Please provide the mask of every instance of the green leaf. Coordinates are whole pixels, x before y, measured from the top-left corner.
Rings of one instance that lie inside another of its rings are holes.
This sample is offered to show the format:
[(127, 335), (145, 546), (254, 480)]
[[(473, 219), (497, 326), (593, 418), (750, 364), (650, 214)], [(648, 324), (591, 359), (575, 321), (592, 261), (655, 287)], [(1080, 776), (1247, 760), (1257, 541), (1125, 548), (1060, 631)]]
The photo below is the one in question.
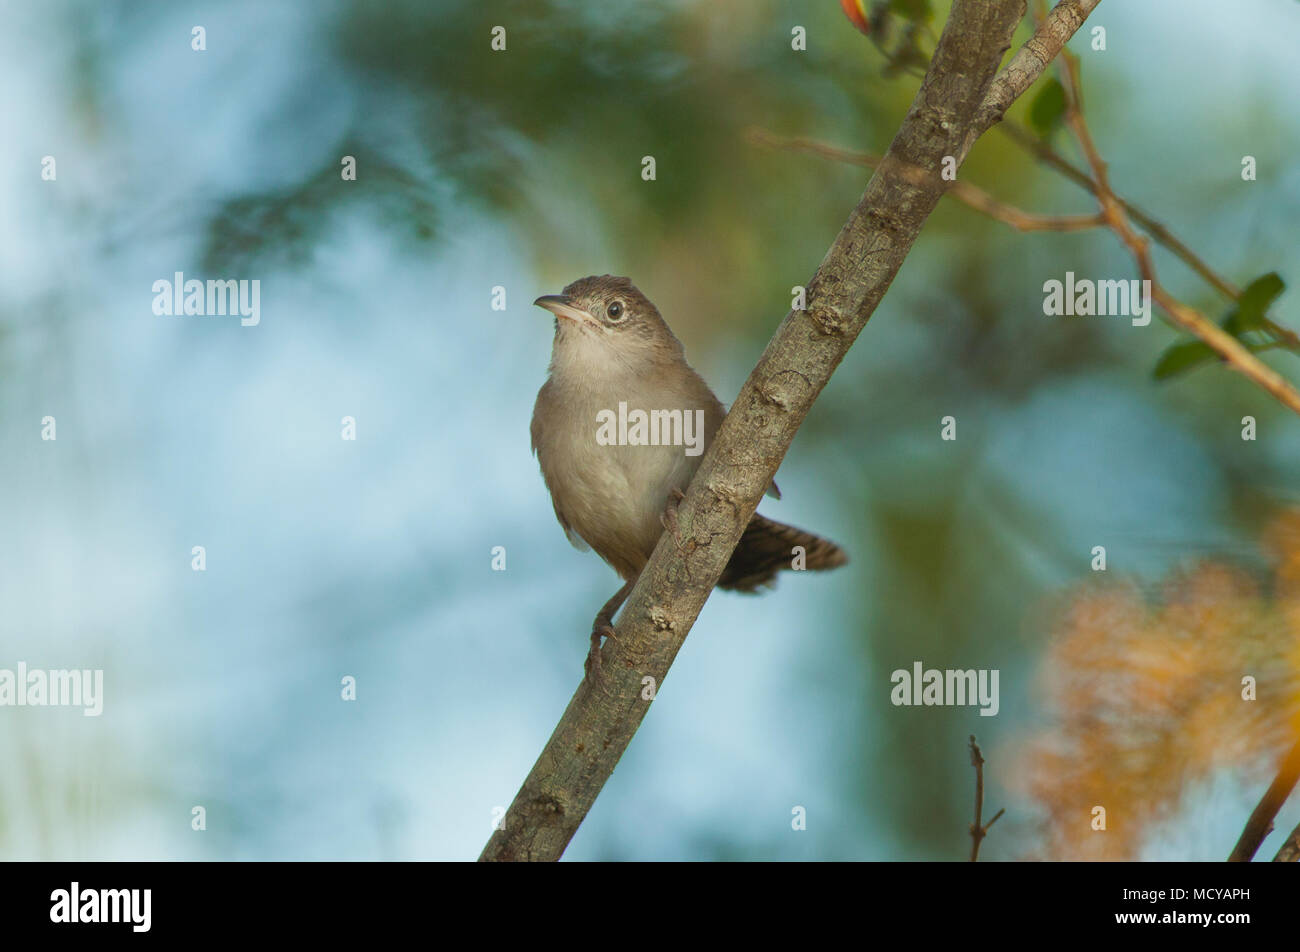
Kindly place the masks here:
[(1198, 340), (1171, 345), (1160, 357), (1152, 373), (1156, 380), (1166, 379), (1188, 370), (1204, 362), (1218, 358), (1217, 353), (1204, 343)]
[(1042, 136), (1047, 138), (1060, 122), (1064, 114), (1066, 106), (1065, 92), (1061, 82), (1051, 77), (1038, 92), (1031, 103), (1029, 117), (1030, 125)]
[[(1153, 371), (1153, 377), (1158, 380), (1166, 379), (1191, 369), (1203, 363), (1221, 359), (1218, 353), (1200, 340), (1193, 340), (1172, 345), (1160, 357)], [(1263, 341), (1257, 342), (1241, 339), (1241, 343), (1252, 353), (1259, 353), (1278, 346), (1277, 341)]]
[(1266, 315), (1269, 307), (1285, 288), (1285, 283), (1276, 272), (1271, 272), (1254, 280), (1244, 289), (1233, 313), (1229, 315), (1228, 321), (1235, 319), (1234, 324), (1244, 330), (1258, 329), (1266, 326)]

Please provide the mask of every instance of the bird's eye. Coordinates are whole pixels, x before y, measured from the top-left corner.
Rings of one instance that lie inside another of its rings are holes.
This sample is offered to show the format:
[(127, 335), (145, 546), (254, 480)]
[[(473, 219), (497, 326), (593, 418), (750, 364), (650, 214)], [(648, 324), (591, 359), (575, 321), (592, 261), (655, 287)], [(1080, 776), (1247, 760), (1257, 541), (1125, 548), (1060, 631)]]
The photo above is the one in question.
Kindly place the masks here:
[(607, 309), (607, 316), (613, 321), (621, 320), (623, 316), (623, 304), (618, 301), (610, 303)]

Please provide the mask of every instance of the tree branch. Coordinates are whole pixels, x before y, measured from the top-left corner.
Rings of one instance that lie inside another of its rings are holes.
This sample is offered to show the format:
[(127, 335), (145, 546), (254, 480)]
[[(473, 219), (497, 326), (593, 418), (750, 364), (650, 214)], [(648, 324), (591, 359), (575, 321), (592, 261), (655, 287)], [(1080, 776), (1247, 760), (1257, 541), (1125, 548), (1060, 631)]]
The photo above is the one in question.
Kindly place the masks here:
[[(1266, 836), (1273, 828), (1274, 819), (1300, 778), (1300, 739), (1285, 757), (1275, 778), (1252, 813), (1236, 845), (1228, 858), (1229, 862), (1250, 862)], [(1295, 842), (1295, 832), (1287, 843)], [(1284, 859), (1280, 851), (1277, 859)]]
[(988, 128), (1001, 121), (1006, 111), (1041, 75), (1101, 0), (1061, 0), (1041, 22), (1033, 35), (1013, 57), (991, 85), (972, 127), (973, 134), (968, 145)]
[(584, 679), (503, 820), (483, 851), (481, 860), (554, 860), (562, 853), (624, 752), (807, 413), (884, 295), (925, 222), (949, 184), (937, 174), (945, 155), (960, 163), (982, 129), (977, 116), (1024, 9), (1024, 0), (956, 0), (918, 94), (883, 160), (807, 288), (807, 309), (788, 313), (731, 408), (678, 509), (678, 533), (665, 532), (628, 599), (602, 657), (608, 694)]

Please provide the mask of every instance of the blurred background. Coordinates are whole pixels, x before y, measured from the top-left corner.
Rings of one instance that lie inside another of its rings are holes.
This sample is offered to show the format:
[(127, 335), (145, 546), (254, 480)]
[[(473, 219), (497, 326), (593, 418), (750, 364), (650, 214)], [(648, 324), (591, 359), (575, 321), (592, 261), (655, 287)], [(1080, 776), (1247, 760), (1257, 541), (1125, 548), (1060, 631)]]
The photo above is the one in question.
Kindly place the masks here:
[[(549, 358), (553, 322), (530, 301), (588, 273), (627, 274), (656, 303), (723, 402), (730, 401), (865, 187), (867, 170), (752, 142), (751, 128), (883, 153), (917, 89), (915, 71), (854, 29), (833, 0), (426, 2), (14, 2), (0, 38), (6, 134), (0, 153), (0, 667), (103, 668), (105, 711), (0, 707), (0, 857), (7, 859), (474, 859), (580, 681), (591, 617), (619, 582), (609, 568), (566, 542), (529, 449), (529, 416)], [(1136, 277), (1127, 253), (1109, 232), (1022, 234), (946, 199), (801, 431), (778, 475), (785, 497), (762, 512), (837, 539), (853, 558), (837, 573), (786, 577), (762, 598), (714, 593), (634, 742), (567, 852), (569, 859), (965, 859), (975, 788), (966, 737), (977, 733), (988, 762), (985, 818), (1005, 806), (980, 858), (1225, 858), (1288, 743), (1300, 678), (1300, 421), (1243, 379), (1211, 364), (1159, 381), (1152, 368), (1179, 336), (1161, 321), (1043, 316), (1044, 280)], [(1077, 36), (1089, 121), (1119, 193), (1143, 206), (1238, 286), (1269, 272), (1300, 281), (1300, 116), (1295, 109), (1300, 5), (1290, 0), (1104, 2), (1088, 24), (1107, 28), (1106, 51)], [(960, 177), (1029, 212), (1092, 213), (1092, 199), (995, 130), (978, 143)], [(1000, 670), (1001, 710), (892, 706), (890, 672), (913, 665)], [(174, 275), (261, 281), (261, 319), (155, 316), (152, 283)], [(1218, 319), (1231, 304), (1162, 248), (1155, 261), (1169, 290)], [(1294, 290), (1273, 302), (1273, 319), (1300, 327)], [(917, 47), (931, 50), (948, 5), (937, 1)], [(1283, 811), (1261, 857), (1300, 819), (1300, 801)], [(1280, 349), (1265, 359), (1296, 380), (1300, 359)], [(1066, 134), (1048, 127), (1036, 132), (1077, 162)], [(1240, 700), (1243, 676), (1259, 678), (1259, 700)], [(1242, 181), (1241, 156), (1257, 157), (1258, 181)], [(957, 417), (957, 441), (938, 438), (943, 416)], [(1105, 834), (1089, 828), (1096, 804), (1110, 816)], [(1095, 545), (1106, 546), (1107, 572), (1091, 571)], [(44, 416), (57, 418), (57, 441), (40, 439)], [(41, 180), (42, 157), (57, 159), (57, 180)], [(492, 571), (492, 547), (506, 547), (506, 571)], [(342, 156), (356, 157), (356, 181), (341, 178)], [(193, 806), (206, 808), (207, 830), (191, 830)], [(1033, 90), (1012, 113), (1028, 125)]]

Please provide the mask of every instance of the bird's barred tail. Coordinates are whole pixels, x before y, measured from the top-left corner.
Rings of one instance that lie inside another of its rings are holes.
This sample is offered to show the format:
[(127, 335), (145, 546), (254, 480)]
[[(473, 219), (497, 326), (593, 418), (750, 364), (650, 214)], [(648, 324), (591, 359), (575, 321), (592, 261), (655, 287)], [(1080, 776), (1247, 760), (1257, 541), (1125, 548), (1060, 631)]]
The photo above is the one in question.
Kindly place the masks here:
[[(846, 553), (832, 542), (794, 527), (754, 514), (718, 583), (721, 588), (745, 592), (753, 592), (774, 582), (778, 571), (800, 567), (809, 570), (827, 570), (846, 564), (848, 560)], [(803, 549), (802, 555), (796, 552), (796, 546)]]

